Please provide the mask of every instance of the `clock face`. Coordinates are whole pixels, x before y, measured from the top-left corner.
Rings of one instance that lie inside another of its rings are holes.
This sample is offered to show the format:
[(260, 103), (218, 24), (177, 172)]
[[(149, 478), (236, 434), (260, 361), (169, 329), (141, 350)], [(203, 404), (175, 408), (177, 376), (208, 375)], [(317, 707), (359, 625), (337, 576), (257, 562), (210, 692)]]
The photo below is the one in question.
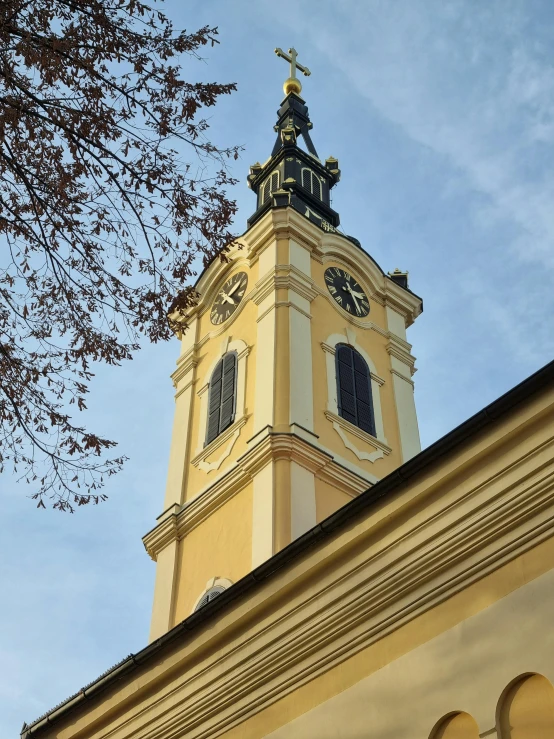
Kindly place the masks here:
[(238, 272), (227, 280), (219, 291), (212, 306), (210, 317), (213, 324), (218, 325), (222, 323), (229, 318), (235, 311), (243, 298), (248, 282), (248, 278), (246, 272)]
[(368, 298), (359, 284), (350, 274), (338, 267), (331, 267), (325, 270), (325, 282), (330, 293), (339, 306), (352, 315), (359, 317), (364, 317), (368, 315), (370, 308)]

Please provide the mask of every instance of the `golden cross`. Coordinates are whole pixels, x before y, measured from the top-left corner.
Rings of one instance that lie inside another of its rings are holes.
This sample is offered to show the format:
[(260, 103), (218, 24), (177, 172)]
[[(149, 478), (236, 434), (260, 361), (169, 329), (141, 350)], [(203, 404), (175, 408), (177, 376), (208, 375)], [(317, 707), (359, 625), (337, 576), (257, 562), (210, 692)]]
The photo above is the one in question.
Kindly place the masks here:
[(286, 95), (292, 92), (299, 94), (302, 88), (300, 81), (296, 76), (296, 71), (297, 69), (307, 77), (311, 74), (310, 70), (297, 62), (297, 51), (293, 48), (289, 49), (287, 54), (280, 48), (276, 48), (275, 52), (279, 58), (280, 57), (284, 59), (290, 63), (290, 75), (284, 84), (284, 90)]

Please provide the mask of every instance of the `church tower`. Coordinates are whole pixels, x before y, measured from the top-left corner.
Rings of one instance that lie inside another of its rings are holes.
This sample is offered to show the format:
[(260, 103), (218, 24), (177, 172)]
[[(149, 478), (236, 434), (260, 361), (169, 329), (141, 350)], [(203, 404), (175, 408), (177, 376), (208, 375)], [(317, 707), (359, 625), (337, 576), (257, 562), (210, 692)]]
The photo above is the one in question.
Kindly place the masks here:
[(226, 261), (215, 259), (197, 279), (198, 304), (188, 313), (181, 335), (181, 353), (172, 377), (175, 388), (175, 416), (164, 507), (155, 527), (144, 538), (145, 547), (157, 565), (151, 636), (155, 640), (204, 604), (420, 451), (413, 391), (414, 359), (405, 332), (422, 310), (422, 300), (409, 289), (406, 272), (385, 273), (358, 240), (339, 231), (339, 214), (331, 208), (330, 193), (341, 177), (336, 158), (321, 161), (310, 137), (312, 126), (296, 71), (309, 75), (309, 70), (296, 62), (296, 50), (275, 50), (291, 64), (290, 76), (284, 84), (285, 98), (278, 112), (276, 143), (267, 162), (251, 166), (248, 183), (256, 197), (256, 209), (248, 221), (248, 229), (229, 250)]

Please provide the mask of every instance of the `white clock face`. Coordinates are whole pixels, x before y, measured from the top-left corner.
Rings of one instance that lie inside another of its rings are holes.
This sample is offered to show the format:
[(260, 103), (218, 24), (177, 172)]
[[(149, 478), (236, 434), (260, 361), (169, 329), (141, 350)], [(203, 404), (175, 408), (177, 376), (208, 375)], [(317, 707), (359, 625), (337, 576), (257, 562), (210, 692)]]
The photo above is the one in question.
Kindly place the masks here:
[(370, 308), (368, 298), (359, 283), (346, 271), (338, 267), (331, 267), (325, 270), (325, 281), (328, 290), (333, 298), (342, 309), (352, 315), (362, 318), (368, 315)]
[(218, 325), (230, 318), (237, 308), (241, 301), (245, 293), (248, 282), (248, 277), (246, 272), (238, 272), (227, 280), (219, 291), (212, 306), (210, 317), (211, 321), (214, 325)]

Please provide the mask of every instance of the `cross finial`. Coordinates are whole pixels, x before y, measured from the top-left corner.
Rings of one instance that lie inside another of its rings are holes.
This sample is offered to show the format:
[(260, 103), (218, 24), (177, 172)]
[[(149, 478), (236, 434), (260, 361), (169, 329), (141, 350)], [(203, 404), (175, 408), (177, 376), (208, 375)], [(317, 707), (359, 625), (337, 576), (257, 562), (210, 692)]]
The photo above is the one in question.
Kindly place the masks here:
[(299, 94), (302, 88), (300, 81), (296, 76), (296, 71), (297, 69), (307, 77), (311, 74), (310, 70), (297, 62), (297, 53), (294, 48), (290, 48), (287, 55), (281, 48), (276, 48), (275, 51), (276, 55), (284, 59), (290, 63), (290, 76), (284, 83), (283, 88), (286, 95), (292, 92)]

